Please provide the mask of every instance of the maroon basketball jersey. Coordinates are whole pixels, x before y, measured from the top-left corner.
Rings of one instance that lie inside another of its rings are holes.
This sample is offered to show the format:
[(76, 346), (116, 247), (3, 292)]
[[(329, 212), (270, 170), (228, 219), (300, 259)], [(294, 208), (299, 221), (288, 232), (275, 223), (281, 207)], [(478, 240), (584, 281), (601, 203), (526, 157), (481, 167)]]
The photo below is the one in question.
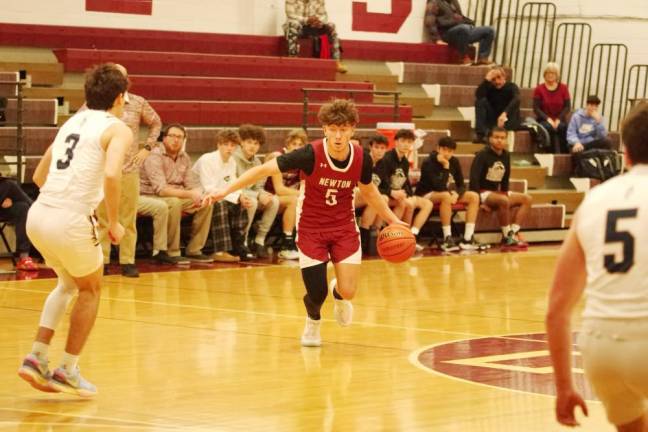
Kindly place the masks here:
[(332, 162), (326, 151), (323, 140), (319, 140), (312, 143), (315, 158), (313, 170), (310, 176), (303, 173), (305, 181), (305, 188), (300, 196), (298, 207), (298, 233), (300, 229), (323, 231), (333, 230), (351, 224), (355, 225), (355, 218), (353, 202), (355, 188), (361, 177), (363, 162), (363, 151), (361, 147), (355, 144), (351, 144), (351, 154), (347, 166), (343, 168), (337, 168)]
[[(299, 189), (300, 175), (299, 170), (290, 170), (282, 173), (282, 177), (284, 186), (295, 189)], [(264, 188), (268, 193), (276, 194), (272, 180), (272, 177), (268, 177), (264, 186)], [(286, 154), (285, 149), (281, 149), (279, 152), (281, 155)]]

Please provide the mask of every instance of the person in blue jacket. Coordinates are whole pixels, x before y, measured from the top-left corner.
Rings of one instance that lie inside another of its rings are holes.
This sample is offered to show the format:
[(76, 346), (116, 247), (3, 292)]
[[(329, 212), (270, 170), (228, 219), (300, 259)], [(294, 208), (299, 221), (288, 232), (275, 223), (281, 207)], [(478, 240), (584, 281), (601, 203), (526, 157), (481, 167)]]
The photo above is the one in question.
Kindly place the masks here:
[(612, 149), (612, 143), (608, 137), (608, 133), (604, 123), (604, 119), (598, 111), (601, 101), (596, 95), (589, 95), (586, 101), (586, 108), (582, 108), (578, 110), (572, 115), (567, 132), (567, 140), (571, 153), (577, 153), (595, 148), (602, 149)]

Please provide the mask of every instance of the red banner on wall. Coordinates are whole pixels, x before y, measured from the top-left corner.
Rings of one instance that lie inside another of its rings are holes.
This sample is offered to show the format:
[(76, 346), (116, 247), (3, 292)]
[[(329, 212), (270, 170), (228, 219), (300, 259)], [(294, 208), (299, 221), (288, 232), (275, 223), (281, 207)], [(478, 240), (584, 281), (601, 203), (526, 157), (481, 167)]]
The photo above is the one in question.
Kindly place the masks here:
[(86, 10), (89, 11), (106, 12), (130, 14), (152, 15), (152, 0), (86, 0)]
[(368, 12), (366, 1), (354, 1), (352, 5), (353, 20), (352, 21), (352, 29), (355, 31), (361, 31), (385, 33), (398, 33), (401, 27), (412, 11), (412, 0), (391, 0), (391, 13), (376, 13)]

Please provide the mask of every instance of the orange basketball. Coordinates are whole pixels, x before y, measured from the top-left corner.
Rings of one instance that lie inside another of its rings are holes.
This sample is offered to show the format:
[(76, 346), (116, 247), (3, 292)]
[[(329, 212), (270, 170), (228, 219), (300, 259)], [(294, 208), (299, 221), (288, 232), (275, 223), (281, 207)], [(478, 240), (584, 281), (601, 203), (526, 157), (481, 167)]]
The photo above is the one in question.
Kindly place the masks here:
[(407, 260), (414, 254), (416, 246), (416, 239), (408, 227), (401, 225), (390, 225), (381, 230), (378, 236), (377, 243), (377, 249), (380, 256), (387, 261), (394, 263), (399, 263)]

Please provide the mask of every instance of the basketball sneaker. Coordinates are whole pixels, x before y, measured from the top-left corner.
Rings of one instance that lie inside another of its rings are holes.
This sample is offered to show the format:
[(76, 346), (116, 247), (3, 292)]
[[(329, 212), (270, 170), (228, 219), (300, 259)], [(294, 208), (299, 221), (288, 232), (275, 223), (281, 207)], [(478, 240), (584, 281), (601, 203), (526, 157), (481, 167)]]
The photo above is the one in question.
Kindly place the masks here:
[(440, 247), (443, 251), (448, 252), (459, 251), (460, 247), (452, 237), (453, 236), (447, 236), (444, 240)]
[(321, 320), (314, 320), (307, 316), (305, 326), (303, 333), (301, 337), (301, 345), (305, 347), (321, 347), (321, 339), (320, 332)]
[(30, 353), (25, 358), (21, 366), (18, 371), (18, 375), (36, 389), (46, 392), (57, 392), (59, 391), (50, 387), (49, 383), (51, 376), (48, 366), (48, 361), (35, 355)]
[(80, 375), (80, 369), (77, 367), (74, 371), (70, 372), (60, 366), (59, 368), (55, 369), (49, 382), (50, 387), (54, 390), (87, 398), (93, 397), (97, 394), (97, 390), (95, 386)]
[(501, 248), (500, 246), (501, 251), (513, 251), (517, 250), (518, 246), (518, 241), (516, 240), (515, 235), (513, 231), (509, 231), (506, 237), (503, 237), (501, 243)]
[(489, 247), (489, 245), (477, 242), (473, 236), (470, 240), (466, 240), (462, 238), (459, 244), (460, 249), (470, 251), (486, 251)]
[(278, 256), (282, 259), (287, 260), (299, 260), (299, 254), (293, 237), (288, 238), (284, 237)]
[(527, 250), (528, 248), (528, 242), (525, 241), (521, 233), (519, 232), (514, 235), (514, 236), (517, 242), (517, 249), (520, 250)]
[[(340, 326), (344, 326), (345, 327), (351, 325), (353, 317), (353, 307), (352, 303), (348, 300), (341, 300), (334, 297), (334, 316)], [(329, 287), (332, 297), (335, 287), (337, 286), (337, 282), (336, 278), (331, 280)]]

